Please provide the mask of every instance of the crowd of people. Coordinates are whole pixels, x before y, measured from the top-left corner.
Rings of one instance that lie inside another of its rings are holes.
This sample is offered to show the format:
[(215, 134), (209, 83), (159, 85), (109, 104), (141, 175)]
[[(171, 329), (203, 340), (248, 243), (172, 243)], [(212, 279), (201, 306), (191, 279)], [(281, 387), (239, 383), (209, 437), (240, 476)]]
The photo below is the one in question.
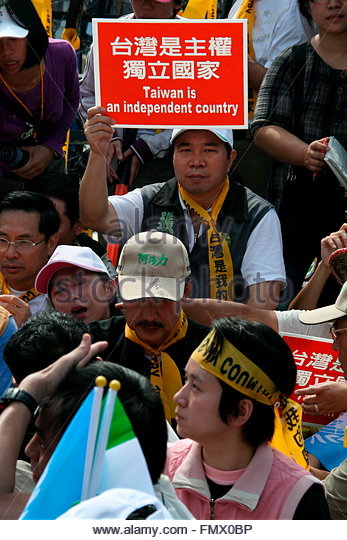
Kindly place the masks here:
[[(0, 0), (0, 313), (0, 519), (19, 519), (45, 470), (79, 405), (99, 375), (121, 383), (119, 397), (144, 454), (155, 496), (148, 499), (138, 490), (130, 494), (116, 488), (77, 504), (61, 518), (127, 517), (131, 519), (266, 519), (347, 519), (347, 460), (329, 472), (307, 456), (302, 429), (302, 410), (311, 415), (347, 412), (347, 384), (328, 382), (294, 391), (298, 373), (291, 350), (280, 335), (286, 333), (329, 339), (347, 378), (347, 247), (346, 190), (324, 161), (332, 136), (347, 150), (347, 0), (234, 0), (228, 17), (248, 19), (248, 130), (235, 130), (205, 126), (159, 130), (143, 128), (124, 129), (95, 101), (93, 44), (79, 81), (75, 51), (67, 41), (49, 38), (31, 0)], [(67, 169), (63, 146), (75, 115), (82, 117), (90, 156), (81, 179)], [(132, 0), (133, 11), (126, 19), (173, 19), (181, 24), (180, 0)], [(127, 194), (114, 194), (117, 183), (125, 181), (123, 166), (127, 162)], [(128, 513), (117, 513), (117, 503), (128, 496)], [(117, 258), (110, 247), (119, 246)]]

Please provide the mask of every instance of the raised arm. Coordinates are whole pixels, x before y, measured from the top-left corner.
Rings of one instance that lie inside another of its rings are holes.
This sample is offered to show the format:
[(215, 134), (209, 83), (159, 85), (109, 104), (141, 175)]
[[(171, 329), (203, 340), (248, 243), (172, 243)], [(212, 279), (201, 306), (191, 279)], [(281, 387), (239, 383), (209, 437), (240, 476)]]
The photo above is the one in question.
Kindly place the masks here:
[(315, 272), (309, 281), (301, 290), (291, 303), (288, 309), (315, 309), (325, 284), (330, 275), (329, 259), (332, 253), (338, 249), (347, 247), (347, 224), (343, 224), (339, 230), (322, 239), (321, 244), (321, 260)]
[(182, 303), (182, 308), (189, 318), (200, 324), (207, 326), (211, 326), (214, 319), (225, 317), (234, 317), (261, 322), (269, 326), (276, 331), (278, 331), (278, 325), (276, 313), (274, 311), (263, 309), (259, 309), (250, 305), (230, 301), (211, 299), (193, 299), (189, 298)]
[(115, 124), (115, 120), (102, 114), (106, 112), (104, 108), (95, 106), (89, 109), (87, 115), (87, 119), (84, 126), (86, 137), (90, 146), (90, 153), (88, 163), (80, 187), (80, 214), (83, 224), (101, 233), (108, 234), (117, 237), (121, 235), (117, 214), (112, 205), (108, 202), (107, 179), (107, 164), (106, 157), (113, 134), (113, 130), (111, 126)]

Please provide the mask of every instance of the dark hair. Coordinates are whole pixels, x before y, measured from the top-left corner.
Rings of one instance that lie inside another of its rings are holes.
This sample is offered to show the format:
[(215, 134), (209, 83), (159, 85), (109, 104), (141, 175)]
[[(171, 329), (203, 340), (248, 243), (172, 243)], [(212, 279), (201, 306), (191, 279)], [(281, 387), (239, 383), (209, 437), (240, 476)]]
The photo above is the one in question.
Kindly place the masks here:
[(26, 39), (28, 44), (26, 60), (22, 69), (26, 69), (39, 64), (45, 54), (48, 47), (48, 35), (34, 6), (30, 0), (4, 0), (4, 4), (8, 11), (10, 16), (16, 23), (29, 30)]
[(310, 0), (298, 0), (299, 8), (301, 13), (307, 20), (311, 25), (313, 21), (310, 9)]
[(4, 198), (0, 203), (0, 213), (7, 211), (23, 211), (29, 213), (38, 213), (40, 217), (39, 222), (39, 232), (45, 235), (46, 242), (54, 233), (58, 232), (60, 225), (60, 217), (52, 201), (42, 195), (28, 191), (12, 191), (4, 197)]
[(78, 179), (69, 175), (62, 173), (45, 173), (31, 180), (31, 191), (39, 193), (48, 197), (59, 199), (65, 203), (66, 210), (66, 214), (72, 226), (76, 223), (79, 218), (79, 186)]
[(83, 368), (72, 370), (55, 393), (44, 403), (43, 408), (48, 410), (48, 416), (52, 421), (49, 428), (57, 432), (59, 440), (83, 400), (93, 387), (95, 379), (98, 375), (104, 375), (108, 381), (115, 379), (120, 380), (121, 386), (118, 396), (132, 425), (134, 432), (138, 439), (145, 457), (153, 484), (157, 482), (165, 466), (167, 441), (167, 430), (165, 417), (160, 397), (146, 378), (134, 371), (122, 366), (109, 362), (99, 361), (91, 363)]
[[(219, 353), (223, 345), (224, 340), (228, 341), (259, 367), (272, 381), (283, 396), (288, 397), (294, 389), (296, 381), (296, 366), (291, 351), (280, 335), (269, 327), (261, 323), (235, 319), (222, 318), (214, 321), (213, 327), (216, 331), (216, 336), (208, 351), (207, 362), (211, 362)], [(243, 436), (245, 441), (254, 447), (271, 440), (274, 433), (274, 411), (272, 407), (252, 399), (253, 411), (248, 421), (243, 427)], [(245, 399), (245, 395), (230, 386), (225, 382), (217, 378), (223, 390), (219, 406), (219, 413), (223, 422), (227, 423), (230, 416), (238, 416), (238, 405), (241, 400)]]
[(4, 359), (18, 384), (28, 375), (43, 369), (54, 362), (61, 356), (69, 352), (79, 345), (83, 334), (88, 332), (88, 328), (85, 323), (79, 320), (65, 314), (54, 311), (42, 312), (33, 316), (20, 327), (7, 343), (4, 349)]

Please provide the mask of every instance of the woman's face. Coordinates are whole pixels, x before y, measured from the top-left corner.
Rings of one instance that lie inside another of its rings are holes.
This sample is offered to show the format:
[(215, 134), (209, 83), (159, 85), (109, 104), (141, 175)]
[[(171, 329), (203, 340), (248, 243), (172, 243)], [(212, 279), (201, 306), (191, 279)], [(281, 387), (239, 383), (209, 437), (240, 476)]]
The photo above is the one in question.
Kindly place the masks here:
[(25, 62), (27, 54), (27, 38), (12, 38), (4, 37), (0, 39), (0, 71), (4, 74), (12, 75), (20, 72)]
[(228, 426), (221, 419), (219, 413), (219, 405), (222, 393), (222, 388), (216, 377), (202, 368), (190, 357), (186, 367), (186, 383), (174, 397), (174, 401), (177, 403), (176, 412), (177, 429), (179, 436), (192, 439), (205, 446), (220, 437), (228, 430)]
[(347, 4), (346, 0), (325, 0), (317, 2), (310, 2), (310, 9), (313, 20), (317, 25), (320, 33), (337, 34), (342, 33), (347, 31)]

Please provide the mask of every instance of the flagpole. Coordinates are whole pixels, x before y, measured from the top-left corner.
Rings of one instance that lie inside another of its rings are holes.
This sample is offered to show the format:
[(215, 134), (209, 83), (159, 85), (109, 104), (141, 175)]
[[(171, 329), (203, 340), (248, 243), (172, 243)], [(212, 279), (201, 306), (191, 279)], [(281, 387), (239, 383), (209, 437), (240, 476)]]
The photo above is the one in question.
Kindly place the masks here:
[(107, 383), (107, 379), (103, 376), (98, 376), (95, 380), (95, 386), (93, 390), (93, 399), (88, 435), (86, 453), (84, 471), (81, 498), (82, 501), (88, 498), (88, 494), (92, 465), (99, 422), (101, 404), (103, 395), (103, 390)]
[(108, 440), (110, 427), (113, 415), (115, 402), (117, 395), (117, 393), (121, 387), (120, 381), (112, 380), (109, 384), (109, 389), (107, 395), (105, 407), (103, 413), (100, 430), (97, 441), (92, 473), (90, 479), (88, 493), (88, 498), (96, 496), (100, 480), (102, 468), (103, 460)]

